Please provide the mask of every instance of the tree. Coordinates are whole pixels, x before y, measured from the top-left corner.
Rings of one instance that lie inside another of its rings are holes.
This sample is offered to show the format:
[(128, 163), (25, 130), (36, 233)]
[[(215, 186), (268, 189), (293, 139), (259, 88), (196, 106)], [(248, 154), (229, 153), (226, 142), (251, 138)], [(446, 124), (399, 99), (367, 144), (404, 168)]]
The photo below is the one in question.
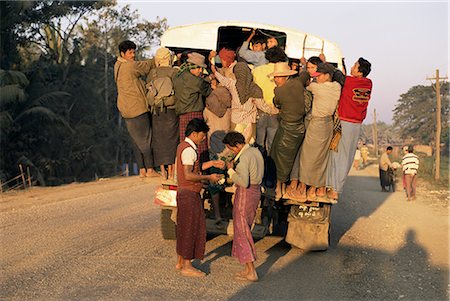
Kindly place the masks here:
[[(55, 160), (51, 155), (53, 147), (51, 142), (60, 135), (72, 135), (74, 132), (64, 117), (56, 113), (50, 109), (48, 103), (71, 97), (68, 93), (57, 91), (51, 92), (34, 99), (28, 97), (25, 90), (29, 85), (29, 81), (24, 74), (18, 71), (6, 71), (0, 69), (0, 94), (2, 95), (0, 104), (1, 128), (1, 146), (0, 167), (2, 180), (12, 177), (18, 174), (18, 164), (23, 162), (32, 167), (32, 171), (41, 184), (45, 185), (44, 175), (44, 169), (53, 168), (47, 163)], [(39, 152), (35, 151), (39, 148)]]
[[(15, 69), (14, 65), (20, 63), (20, 58), (17, 53), (17, 45), (27, 46), (32, 43), (39, 47), (44, 54), (51, 55), (57, 61), (62, 61), (61, 55), (65, 52), (69, 51), (72, 33), (78, 21), (85, 14), (104, 5), (111, 5), (115, 3), (109, 1), (62, 1), (42, 0), (38, 1), (0, 1), (1, 22), (0, 49), (0, 68), (6, 70)], [(45, 32), (49, 30), (54, 29), (47, 37)], [(61, 24), (67, 24), (63, 27)], [(61, 48), (57, 49), (59, 44)]]
[[(55, 185), (75, 181), (88, 181), (98, 177), (109, 177), (117, 174), (123, 162), (132, 162), (132, 144), (118, 112), (115, 99), (117, 93), (113, 77), (113, 65), (115, 61), (119, 42), (125, 39), (132, 39), (138, 44), (140, 53), (156, 44), (163, 31), (167, 28), (167, 21), (163, 19), (152, 22), (141, 20), (136, 11), (131, 11), (128, 6), (118, 9), (113, 1), (58, 1), (42, 0), (25, 2), (20, 4), (0, 2), (3, 16), (8, 16), (7, 25), (2, 22), (2, 28), (12, 40), (9, 44), (2, 43), (1, 50), (8, 49), (12, 50), (1, 57), (2, 64), (11, 68), (2, 70), (0, 116), (2, 153), (0, 171), (0, 178), (9, 178), (17, 175), (17, 163), (21, 162), (31, 167), (35, 177), (39, 177), (41, 184)], [(5, 13), (4, 7), (10, 9)]]
[[(436, 101), (435, 92), (431, 86), (418, 85), (413, 87), (406, 93), (401, 95), (394, 110), (394, 125), (403, 139), (413, 138), (420, 143), (428, 144), (434, 141), (433, 132), (435, 131), (436, 113)], [(442, 135), (441, 140), (448, 145), (448, 135), (446, 135), (448, 128), (448, 119), (450, 110), (449, 97), (449, 83), (445, 83), (441, 88), (442, 98)]]
[[(377, 122), (377, 126), (378, 142), (379, 146), (401, 144), (402, 142), (399, 134), (393, 126), (385, 123), (386, 122)], [(362, 124), (362, 130), (360, 135), (360, 139), (361, 139), (367, 143), (373, 144), (373, 124)]]

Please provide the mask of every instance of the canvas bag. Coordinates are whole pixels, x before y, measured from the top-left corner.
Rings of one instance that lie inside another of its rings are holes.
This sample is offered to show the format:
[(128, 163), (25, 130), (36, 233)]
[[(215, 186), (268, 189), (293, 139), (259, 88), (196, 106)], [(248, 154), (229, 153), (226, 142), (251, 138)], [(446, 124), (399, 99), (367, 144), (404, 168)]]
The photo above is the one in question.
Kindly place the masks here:
[(162, 111), (165, 107), (169, 107), (175, 105), (175, 99), (174, 94), (173, 83), (171, 78), (167, 76), (158, 76), (157, 69), (152, 69), (149, 75), (151, 79), (146, 85), (147, 90), (146, 97), (147, 103), (152, 112), (155, 112), (158, 108)]

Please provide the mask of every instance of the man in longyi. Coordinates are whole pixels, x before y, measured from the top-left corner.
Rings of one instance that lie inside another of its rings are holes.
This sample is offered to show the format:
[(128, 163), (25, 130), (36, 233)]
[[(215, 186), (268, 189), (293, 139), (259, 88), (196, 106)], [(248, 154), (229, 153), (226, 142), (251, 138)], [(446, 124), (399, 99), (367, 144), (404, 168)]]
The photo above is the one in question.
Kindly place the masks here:
[(205, 170), (211, 167), (221, 168), (225, 168), (225, 163), (220, 160), (204, 162), (201, 166), (197, 150), (198, 146), (205, 140), (209, 128), (203, 119), (194, 118), (187, 124), (185, 134), (186, 138), (177, 146), (177, 177), (178, 181), (177, 194), (177, 217), (176, 242), (177, 260), (176, 269), (181, 270), (182, 276), (197, 277), (204, 277), (205, 273), (193, 267), (191, 261), (193, 259), (203, 259), (205, 250), (206, 238), (206, 223), (202, 200), (200, 194), (202, 187), (202, 181), (210, 181), (214, 183), (224, 176), (216, 174), (204, 175), (201, 174), (201, 169)]
[[(207, 66), (205, 63), (205, 57), (199, 53), (193, 52), (188, 54), (188, 57), (186, 62), (180, 66), (180, 69), (173, 79), (174, 92), (177, 100), (175, 106), (175, 110), (179, 118), (180, 141), (183, 141), (185, 137), (185, 129), (189, 121), (195, 118), (203, 119), (203, 111), (205, 107), (204, 99), (211, 94), (212, 90), (209, 82), (203, 78), (203, 71)], [(198, 152), (200, 156), (200, 160), (205, 163), (209, 159), (207, 139), (205, 139), (199, 146)]]
[(306, 71), (301, 73), (298, 77), (292, 78), (291, 76), (298, 72), (291, 70), (287, 62), (279, 62), (274, 65), (274, 71), (272, 75), (277, 86), (275, 90), (274, 105), (280, 109), (280, 124), (274, 138), (270, 156), (275, 163), (277, 180), (275, 198), (279, 200), (282, 196), (285, 184), (288, 180), (298, 151), (302, 143), (305, 133), (304, 119), (305, 115), (304, 93), (305, 85), (310, 77)]
[(340, 95), (341, 87), (336, 81), (332, 81), (332, 77), (335, 69), (330, 63), (319, 63), (316, 72), (312, 74), (316, 78), (316, 82), (313, 82), (306, 88), (313, 93), (314, 98), (312, 108), (311, 117), (305, 139), (303, 143), (300, 158), (300, 181), (303, 186), (310, 186), (306, 195), (306, 191), (300, 191), (299, 197), (307, 198), (310, 201), (315, 201), (316, 197), (326, 197), (326, 171), (329, 152), (329, 147), (333, 134), (333, 115), (336, 109)]
[(243, 135), (237, 132), (230, 132), (223, 138), (223, 143), (236, 155), (233, 162), (228, 162), (228, 174), (236, 186), (235, 197), (233, 207), (233, 225), (234, 233), (232, 251), (232, 256), (237, 257), (240, 263), (245, 265), (245, 269), (235, 275), (238, 280), (257, 281), (258, 277), (254, 264), (256, 260), (256, 250), (252, 236), (251, 229), (260, 200), (261, 193), (260, 186), (264, 173), (264, 160), (259, 150), (245, 143), (245, 139)]

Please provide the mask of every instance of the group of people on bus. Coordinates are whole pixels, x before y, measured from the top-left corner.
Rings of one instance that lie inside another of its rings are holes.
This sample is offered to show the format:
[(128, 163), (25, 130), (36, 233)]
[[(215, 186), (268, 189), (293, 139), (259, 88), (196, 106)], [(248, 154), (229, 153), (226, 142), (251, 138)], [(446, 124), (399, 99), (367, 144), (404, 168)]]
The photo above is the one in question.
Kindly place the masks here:
[[(365, 117), (373, 83), (367, 78), (372, 64), (360, 57), (351, 68), (350, 76), (346, 76), (332, 64), (326, 62), (323, 54), (318, 57), (302, 58), (300, 71), (289, 59), (274, 37), (258, 37), (254, 30), (238, 49), (220, 49), (218, 53), (211, 51), (207, 57), (197, 52), (183, 53), (175, 56), (166, 48), (159, 48), (151, 61), (134, 61), (136, 45), (130, 41), (124, 41), (119, 46), (120, 55), (114, 68), (118, 91), (118, 107), (133, 141), (141, 178), (157, 176), (156, 166), (164, 178), (174, 179), (176, 157), (178, 183), (177, 204), (185, 209), (178, 211), (177, 243), (178, 267), (187, 276), (203, 276), (202, 272), (192, 267), (190, 259), (203, 258), (205, 229), (200, 204), (193, 209), (191, 200), (199, 198), (200, 181), (208, 179), (214, 207), (218, 207), (217, 196), (222, 187), (219, 182), (227, 174), (240, 189), (236, 194), (233, 213), (235, 235), (233, 252), (247, 268), (236, 276), (253, 281), (258, 279), (253, 263), (256, 258), (248, 217), (254, 216), (257, 206), (249, 205), (250, 200), (259, 199), (260, 185), (271, 186), (263, 182), (263, 174), (276, 177), (273, 186), (276, 201), (284, 197), (294, 203), (321, 198), (336, 202), (352, 165), (362, 121)], [(173, 87), (173, 101), (149, 108), (146, 101), (146, 84), (141, 76), (147, 76), (147, 85), (156, 86), (156, 78), (170, 77)], [(264, 161), (261, 153), (267, 154)], [(215, 216), (220, 222), (220, 213)]]

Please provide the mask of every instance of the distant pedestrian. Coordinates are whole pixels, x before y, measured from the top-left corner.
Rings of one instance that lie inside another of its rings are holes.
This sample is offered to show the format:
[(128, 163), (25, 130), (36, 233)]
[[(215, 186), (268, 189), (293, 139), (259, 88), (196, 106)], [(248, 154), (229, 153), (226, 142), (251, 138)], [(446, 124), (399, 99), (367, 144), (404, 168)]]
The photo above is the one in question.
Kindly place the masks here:
[(363, 144), (360, 150), (361, 151), (361, 155), (363, 166), (364, 168), (367, 165), (368, 161), (369, 150), (366, 144), (367, 143), (363, 143)]
[[(402, 172), (402, 179), (403, 189), (406, 193), (406, 185), (405, 174), (406, 173)], [(407, 154), (408, 154), (408, 146), (406, 145), (407, 146), (403, 146), (402, 150), (403, 152), (403, 156)]]
[(355, 170), (359, 170), (360, 169), (360, 165), (362, 156), (361, 151), (359, 148), (357, 148), (355, 154), (354, 159), (353, 166)]
[(385, 151), (381, 156), (379, 160), (379, 168), (380, 184), (383, 192), (387, 192), (386, 186), (389, 187), (390, 185), (389, 168), (392, 168), (392, 164), (389, 158), (389, 154), (391, 154), (393, 150), (392, 146), (388, 146)]
[(418, 156), (413, 153), (414, 148), (411, 144), (408, 148), (407, 153), (403, 156), (402, 161), (402, 169), (405, 176), (405, 180), (407, 197), (407, 201), (412, 201), (416, 199), (416, 191), (417, 173), (419, 166), (419, 160)]

